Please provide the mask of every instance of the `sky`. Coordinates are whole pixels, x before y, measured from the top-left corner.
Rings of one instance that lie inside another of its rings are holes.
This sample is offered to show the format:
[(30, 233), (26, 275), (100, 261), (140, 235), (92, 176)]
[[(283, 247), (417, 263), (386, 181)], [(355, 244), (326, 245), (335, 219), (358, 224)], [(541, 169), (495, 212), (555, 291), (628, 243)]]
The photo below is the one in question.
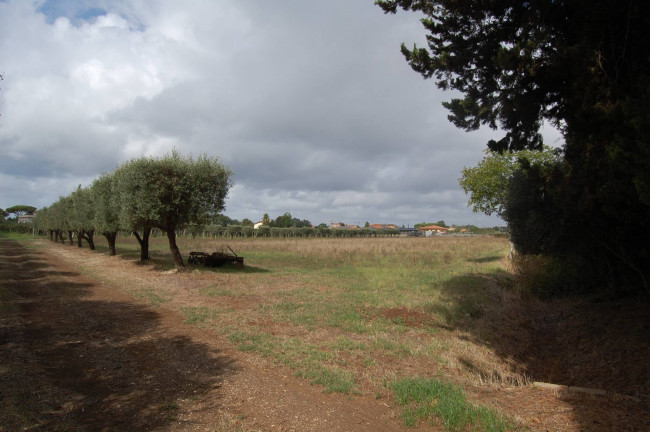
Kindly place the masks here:
[[(476, 165), (484, 155), (487, 140), (501, 138), (502, 132), (485, 129), (469, 133), (452, 126), (441, 103), (454, 96), (412, 70), (400, 52), (400, 44), (425, 46), (425, 32), (417, 14), (404, 12), (388, 16), (371, 0), (283, 1), (233, 0), (0, 0), (0, 127), (0, 209), (22, 204), (42, 208), (71, 193), (78, 185), (87, 186), (101, 173), (111, 172), (127, 160), (144, 156), (161, 156), (175, 149), (184, 155), (217, 157), (235, 173), (224, 213), (234, 219), (260, 220), (266, 212), (272, 219), (287, 212), (313, 223), (390, 223), (407, 226), (443, 220), (448, 224), (487, 226), (504, 225), (497, 217), (473, 213), (458, 182), (462, 168)], [(550, 140), (559, 140), (554, 131), (545, 131)]]

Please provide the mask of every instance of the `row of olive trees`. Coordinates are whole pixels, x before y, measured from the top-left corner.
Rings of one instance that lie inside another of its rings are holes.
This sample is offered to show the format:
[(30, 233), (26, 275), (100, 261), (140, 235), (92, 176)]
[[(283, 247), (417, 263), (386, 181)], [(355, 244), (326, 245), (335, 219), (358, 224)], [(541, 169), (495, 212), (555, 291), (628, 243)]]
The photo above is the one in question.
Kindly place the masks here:
[(135, 236), (139, 243), (141, 260), (149, 260), (149, 240), (152, 230), (157, 228), (165, 232), (168, 238), (171, 252), (177, 269), (185, 266), (176, 242), (176, 231), (192, 224), (202, 225), (224, 209), (226, 196), (231, 186), (232, 171), (218, 160), (204, 155), (195, 160), (191, 156), (185, 157), (175, 151), (160, 158), (144, 157), (128, 161), (111, 173), (101, 175), (88, 187), (78, 189), (50, 206), (37, 211), (35, 223), (38, 229), (48, 231), (51, 240), (62, 240), (66, 232), (71, 243), (75, 235), (79, 246), (85, 239), (94, 250), (94, 234), (99, 233), (107, 239), (111, 255), (115, 255), (115, 244), (118, 231), (127, 230)]

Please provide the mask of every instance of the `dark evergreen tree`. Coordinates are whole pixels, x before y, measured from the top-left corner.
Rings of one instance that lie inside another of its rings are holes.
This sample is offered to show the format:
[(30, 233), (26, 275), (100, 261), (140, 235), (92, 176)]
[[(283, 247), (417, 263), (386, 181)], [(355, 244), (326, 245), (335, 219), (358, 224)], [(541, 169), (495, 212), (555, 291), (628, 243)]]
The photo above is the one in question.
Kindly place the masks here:
[(512, 215), (524, 213), (512, 206), (528, 204), (537, 217), (554, 214), (553, 237), (572, 241), (549, 241), (547, 236), (538, 238), (534, 248), (552, 256), (572, 256), (584, 263), (586, 273), (596, 271), (606, 273), (612, 287), (649, 290), (650, 262), (650, 82), (650, 2), (641, 0), (606, 1), (602, 0), (542, 0), (531, 2), (512, 0), (378, 0), (377, 4), (385, 11), (394, 13), (399, 8), (424, 13), (422, 22), (427, 32), (428, 48), (402, 46), (402, 51), (413, 69), (427, 78), (433, 77), (441, 89), (458, 91), (462, 96), (443, 103), (450, 111), (449, 120), (462, 129), (474, 130), (484, 125), (503, 130), (506, 136), (488, 143), (490, 149), (497, 152), (541, 149), (543, 144), (539, 130), (544, 121), (556, 126), (565, 138), (565, 159), (563, 165), (540, 175), (544, 170), (529, 170), (518, 175), (545, 191), (543, 205), (529, 200), (511, 200), (510, 225), (526, 220)]

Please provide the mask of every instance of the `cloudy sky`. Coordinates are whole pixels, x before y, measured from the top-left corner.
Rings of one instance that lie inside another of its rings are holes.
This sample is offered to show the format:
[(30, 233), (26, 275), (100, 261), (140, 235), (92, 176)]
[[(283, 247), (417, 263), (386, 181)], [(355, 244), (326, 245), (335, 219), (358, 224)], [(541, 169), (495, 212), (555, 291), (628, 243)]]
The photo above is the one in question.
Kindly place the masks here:
[(425, 33), (416, 14), (385, 15), (371, 0), (283, 1), (237, 0), (0, 0), (0, 110), (0, 209), (19, 204), (43, 207), (70, 193), (79, 184), (88, 186), (99, 173), (112, 171), (123, 162), (135, 157), (163, 155), (175, 148), (184, 154), (217, 156), (234, 171), (234, 184), (227, 201), (225, 214), (233, 218), (259, 220), (265, 212), (274, 218), (286, 212), (316, 224), (329, 221), (413, 224), (424, 221), (491, 226), (503, 223), (499, 219), (473, 213), (457, 181), (462, 167), (474, 165), (481, 159), (487, 140), (500, 134), (486, 129), (470, 134), (452, 127), (440, 102), (451, 97), (410, 69), (399, 52), (400, 43), (423, 45)]

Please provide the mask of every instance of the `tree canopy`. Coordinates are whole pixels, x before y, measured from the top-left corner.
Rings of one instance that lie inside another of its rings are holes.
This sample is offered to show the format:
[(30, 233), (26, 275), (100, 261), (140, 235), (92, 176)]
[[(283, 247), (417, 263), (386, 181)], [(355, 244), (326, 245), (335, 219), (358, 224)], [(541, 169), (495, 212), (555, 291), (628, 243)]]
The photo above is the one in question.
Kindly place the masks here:
[(116, 203), (117, 187), (113, 176), (109, 174), (103, 174), (94, 180), (90, 188), (94, 207), (94, 218), (93, 222), (95, 230), (103, 235), (107, 240), (109, 247), (110, 255), (116, 255), (116, 250), (115, 245), (117, 233), (120, 228), (118, 208)]
[(476, 167), (466, 167), (462, 170), (459, 182), (465, 193), (470, 195), (468, 205), (472, 207), (474, 212), (490, 215), (494, 213), (500, 217), (504, 216), (510, 183), (516, 171), (520, 170), (525, 165), (558, 162), (562, 161), (562, 154), (560, 150), (546, 147), (541, 151), (533, 151), (507, 152), (502, 153), (486, 151), (486, 156), (480, 161)]
[[(510, 224), (523, 224), (528, 250), (543, 250), (547, 255), (580, 258), (583, 274), (600, 274), (616, 290), (642, 288), (650, 292), (650, 179), (650, 59), (647, 42), (650, 38), (650, 2), (638, 0), (608, 1), (571, 1), (543, 0), (532, 2), (513, 0), (377, 0), (377, 4), (386, 12), (395, 13), (398, 8), (423, 13), (422, 22), (427, 33), (427, 47), (400, 48), (411, 67), (426, 78), (433, 78), (442, 90), (455, 90), (460, 95), (443, 104), (449, 111), (449, 118), (457, 127), (470, 131), (485, 126), (503, 131), (505, 136), (488, 141), (488, 148), (496, 152), (541, 150), (544, 144), (539, 129), (546, 122), (560, 130), (565, 140), (563, 162), (545, 167), (539, 164), (516, 171), (518, 188), (510, 191), (505, 210), (494, 203), (478, 200), (480, 211), (501, 211)], [(552, 230), (555, 241), (533, 236), (531, 221), (548, 220), (553, 217)]]
[(378, 0), (377, 4), (386, 12), (395, 13), (398, 7), (423, 13), (422, 23), (428, 32), (428, 48), (402, 46), (402, 52), (413, 69), (427, 78), (435, 77), (440, 89), (458, 91), (463, 95), (444, 104), (450, 111), (449, 119), (460, 128), (473, 131), (483, 125), (504, 130), (507, 136), (488, 144), (492, 150), (540, 149), (543, 143), (538, 129), (545, 120), (569, 134), (589, 119), (583, 114), (610, 116), (631, 98), (639, 99), (648, 93), (648, 68), (647, 41), (650, 35), (650, 4), (644, 1), (628, 0), (614, 4), (610, 1), (569, 1), (541, 0), (536, 2), (471, 0)]
[(184, 263), (175, 241), (175, 231), (191, 223), (200, 224), (206, 223), (218, 215), (225, 207), (225, 199), (231, 185), (231, 171), (216, 158), (202, 156), (195, 160), (191, 157), (184, 157), (174, 151), (169, 155), (158, 158), (141, 158), (130, 161), (120, 167), (115, 173), (117, 179), (120, 196), (120, 222), (134, 230), (142, 229), (144, 234), (142, 240), (147, 236), (151, 228), (158, 228), (166, 232), (170, 243), (170, 247), (177, 267), (183, 267)]
[(31, 206), (27, 205), (14, 205), (16, 206), (9, 207), (4, 211), (9, 214), (14, 214), (15, 218), (17, 218), (22, 215), (28, 214), (32, 214), (36, 211), (36, 207)]
[(67, 231), (71, 244), (75, 232), (80, 246), (82, 237), (94, 248), (93, 235), (96, 230), (107, 238), (111, 255), (115, 255), (115, 240), (118, 230), (126, 230), (133, 233), (139, 242), (141, 250), (141, 260), (149, 260), (149, 237), (154, 227), (166, 232), (176, 267), (184, 267), (184, 263), (176, 242), (176, 231), (189, 226), (203, 225), (215, 219), (225, 206), (225, 199), (230, 188), (232, 172), (217, 159), (205, 156), (194, 159), (190, 156), (185, 157), (175, 151), (159, 158), (147, 157), (130, 160), (111, 173), (103, 174), (96, 179), (90, 187), (84, 188), (80, 186), (73, 193), (38, 211), (36, 221), (39, 229), (49, 230), (50, 238), (63, 241), (62, 233)]
[(82, 239), (87, 241), (91, 249), (95, 250), (94, 241), (94, 219), (95, 207), (93, 201), (93, 195), (89, 188), (83, 188), (79, 186), (76, 191), (70, 194), (69, 198), (70, 202), (70, 215), (69, 217), (70, 225), (77, 237), (78, 246), (82, 247)]

